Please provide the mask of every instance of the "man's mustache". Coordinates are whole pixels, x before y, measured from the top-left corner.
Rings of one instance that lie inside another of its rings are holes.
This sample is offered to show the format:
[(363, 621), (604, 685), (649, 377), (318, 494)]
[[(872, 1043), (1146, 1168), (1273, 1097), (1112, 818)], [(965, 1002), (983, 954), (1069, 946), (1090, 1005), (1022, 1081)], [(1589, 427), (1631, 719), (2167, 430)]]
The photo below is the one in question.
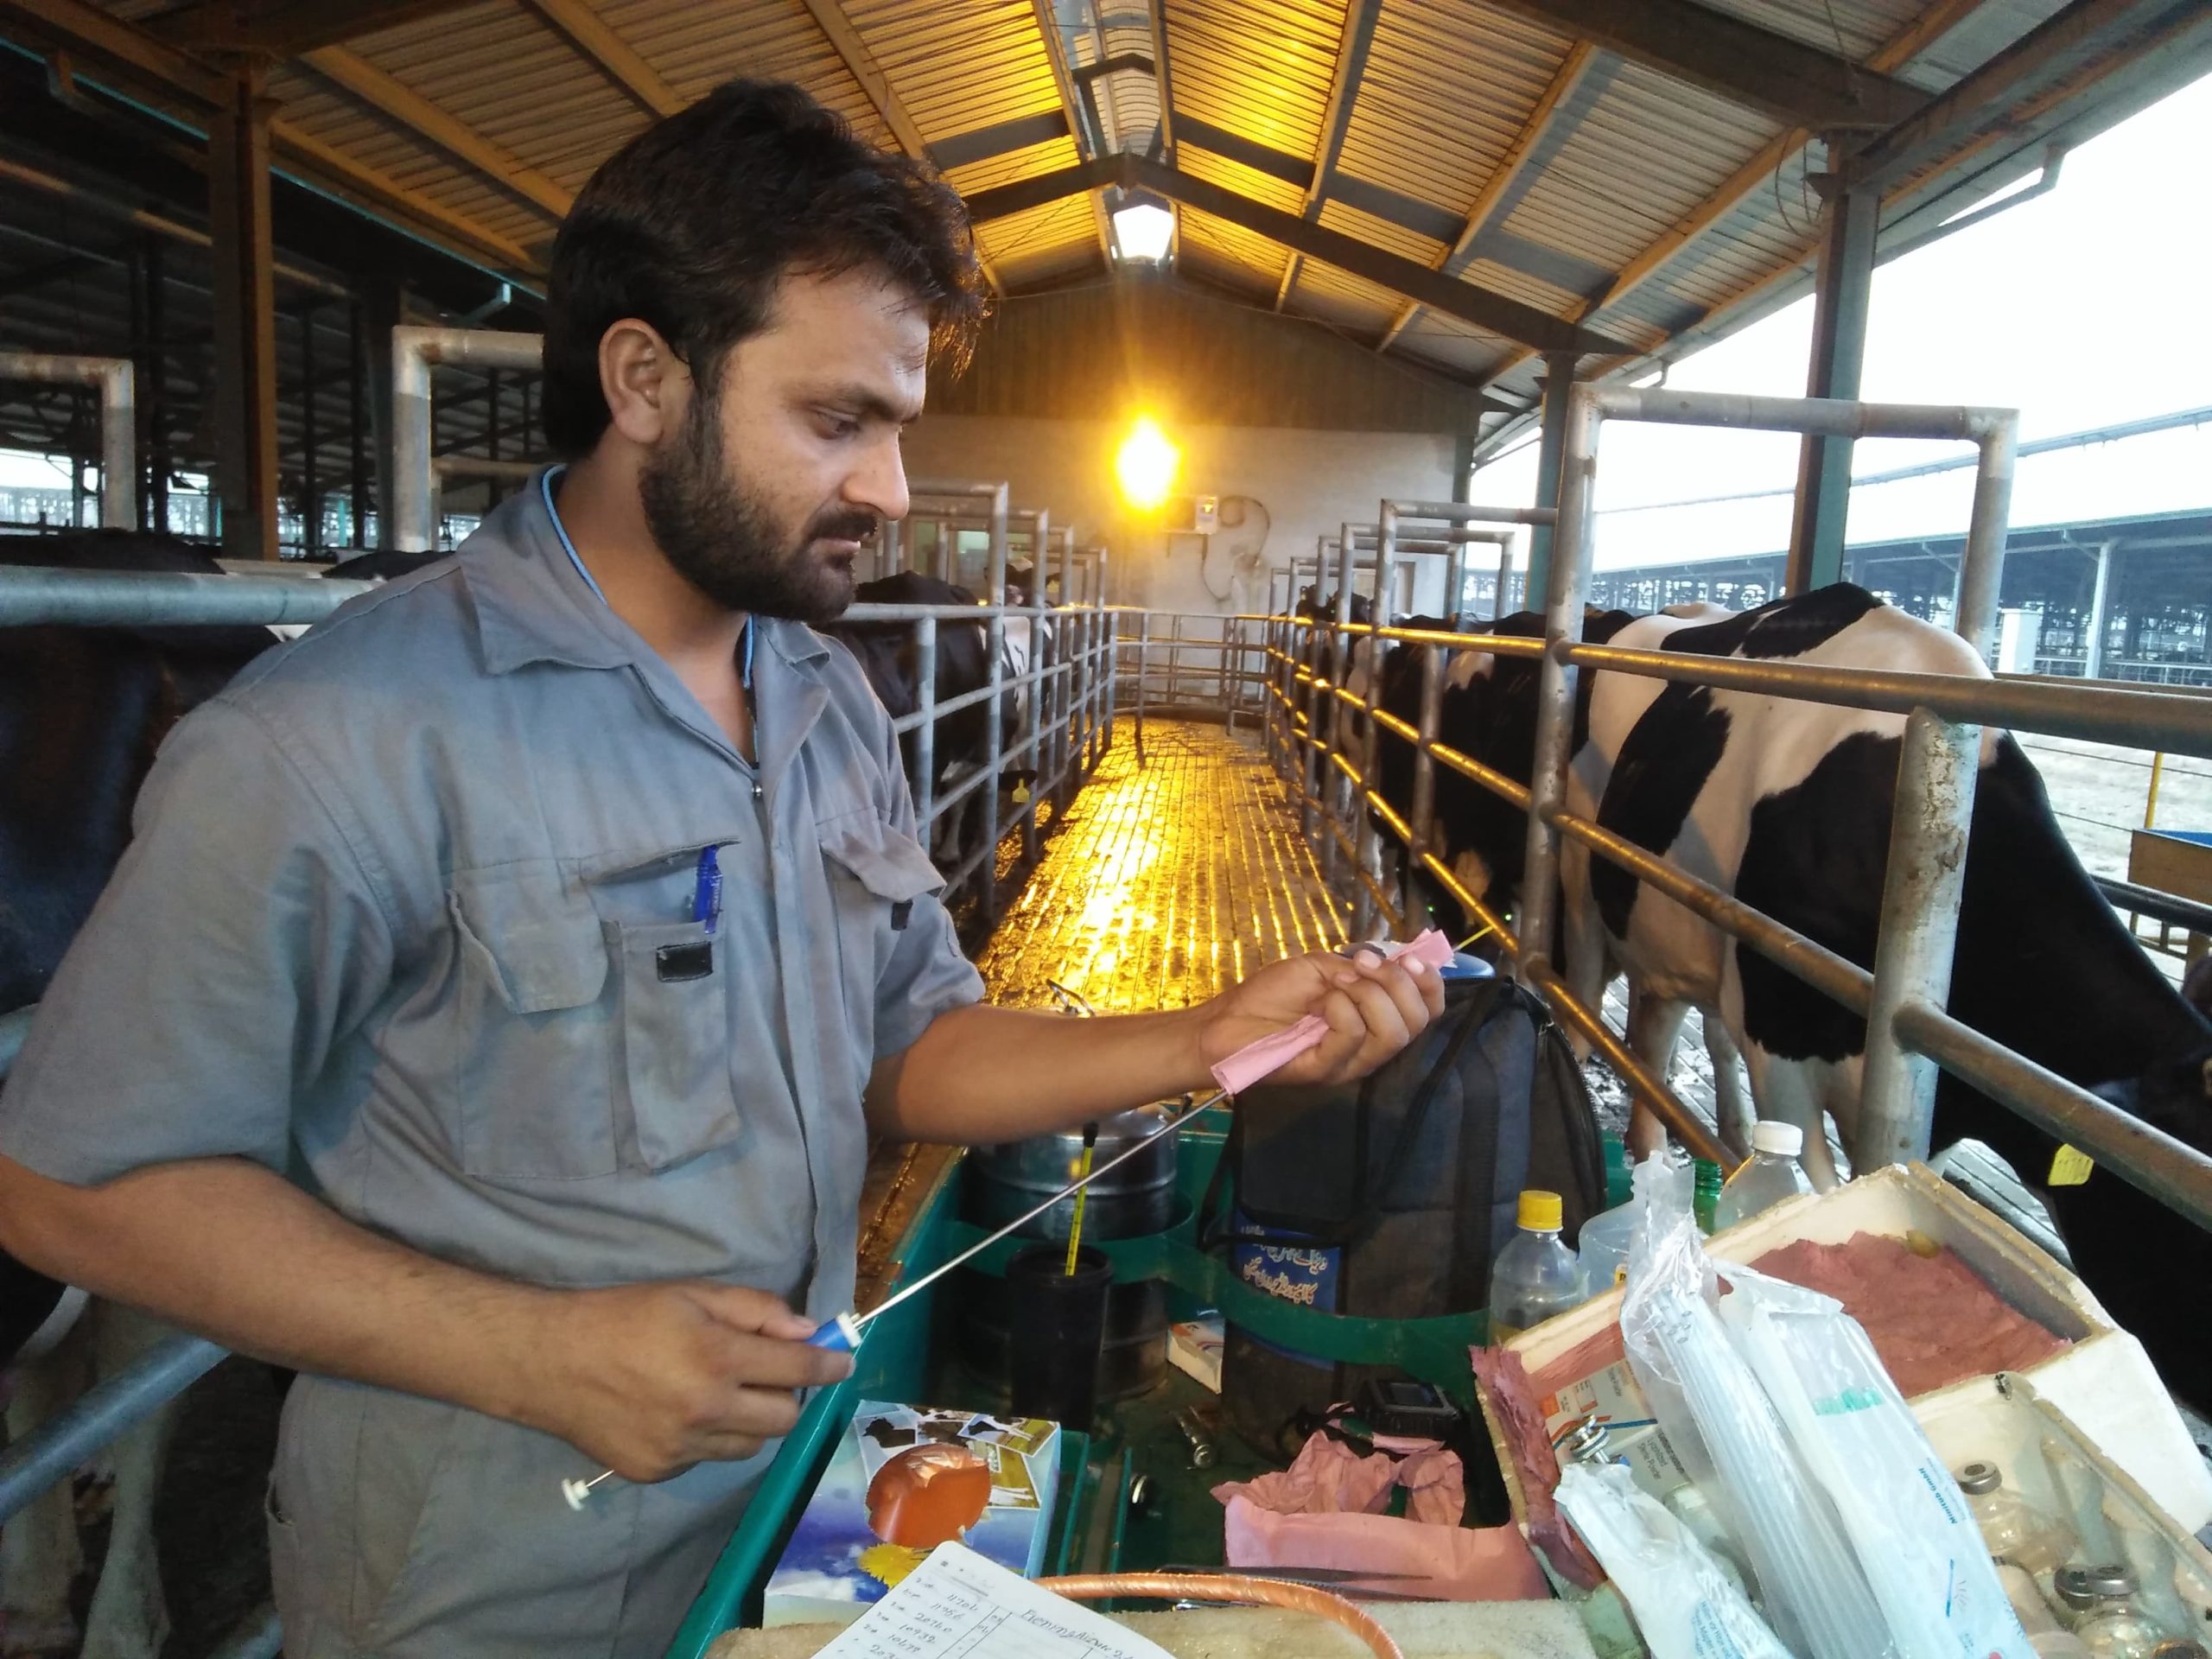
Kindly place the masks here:
[(847, 511), (821, 514), (810, 523), (804, 538), (807, 544), (826, 540), (862, 541), (874, 533), (877, 524), (876, 514), (865, 512)]

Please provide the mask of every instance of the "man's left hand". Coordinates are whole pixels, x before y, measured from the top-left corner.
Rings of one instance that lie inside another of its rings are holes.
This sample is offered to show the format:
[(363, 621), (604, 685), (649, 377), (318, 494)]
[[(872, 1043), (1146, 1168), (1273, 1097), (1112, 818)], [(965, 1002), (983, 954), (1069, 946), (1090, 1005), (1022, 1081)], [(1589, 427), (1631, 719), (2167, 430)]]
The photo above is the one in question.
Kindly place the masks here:
[(1310, 1014), (1320, 1015), (1330, 1029), (1317, 1046), (1294, 1058), (1268, 1081), (1290, 1084), (1339, 1083), (1367, 1075), (1411, 1042), (1443, 1008), (1443, 986), (1435, 969), (1408, 957), (1385, 960), (1372, 950), (1360, 950), (1350, 957), (1323, 952), (1292, 957), (1270, 964), (1204, 1005), (1200, 1048), (1208, 1067), (1250, 1043), (1273, 1034)]

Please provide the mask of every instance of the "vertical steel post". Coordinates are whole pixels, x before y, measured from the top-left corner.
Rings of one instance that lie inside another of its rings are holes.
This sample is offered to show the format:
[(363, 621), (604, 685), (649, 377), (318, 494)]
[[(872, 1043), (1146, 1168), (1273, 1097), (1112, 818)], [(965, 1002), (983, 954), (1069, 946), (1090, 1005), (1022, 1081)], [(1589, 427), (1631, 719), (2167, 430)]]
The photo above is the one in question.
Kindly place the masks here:
[(165, 251), (159, 238), (149, 238), (143, 255), (147, 335), (149, 345), (145, 385), (148, 484), (143, 524), (157, 533), (168, 532), (170, 460), (169, 423), (171, 410), (167, 390)]
[[(320, 479), (318, 474), (317, 368), (315, 339), (315, 303), (310, 300), (302, 302), (299, 317), (302, 368), (301, 395), (302, 446), (302, 543), (304, 554), (312, 560), (320, 553), (322, 542)], [(493, 431), (496, 437), (496, 410)]]
[(915, 621), (917, 694), (915, 810), (918, 838), (925, 850), (931, 847), (935, 793), (935, 730), (937, 691), (938, 619), (928, 615)]
[[(1350, 812), (1349, 784), (1334, 763), (1335, 757), (1344, 752), (1344, 704), (1335, 693), (1347, 683), (1351, 639), (1344, 631), (1351, 618), (1355, 550), (1354, 528), (1348, 521), (1342, 525), (1338, 543), (1338, 585), (1333, 612), (1328, 679), (1328, 719), (1322, 766), (1324, 811), (1330, 823), (1322, 842), (1324, 879), (1332, 888), (1338, 877), (1339, 852), (1337, 831)], [(1355, 930), (1363, 938), (1368, 918), (1356, 914)]]
[(1179, 707), (1179, 682), (1183, 639), (1182, 631), (1183, 615), (1179, 611), (1169, 614), (1170, 633), (1167, 644), (1167, 665), (1166, 705), (1172, 709)]
[(100, 507), (101, 524), (110, 528), (133, 529), (138, 526), (137, 475), (137, 422), (134, 367), (127, 359), (110, 360), (100, 372), (99, 381), (101, 407), (101, 461), (103, 470)]
[[(1541, 410), (1535, 505), (1541, 507), (1559, 507), (1563, 461), (1577, 357), (1572, 353), (1547, 354)], [(1524, 602), (1534, 609), (1550, 591), (1549, 569), (1556, 539), (1553, 527), (1540, 525), (1532, 527)]]
[(1142, 759), (1149, 652), (1151, 612), (1147, 610), (1139, 613), (1139, 628), (1137, 644), (1137, 670), (1135, 685), (1135, 732), (1141, 763)]
[[(1982, 739), (1980, 725), (1945, 721), (1923, 709), (1908, 717), (1897, 775), (1869, 1009), (1857, 1147), (1863, 1169), (1928, 1156), (1937, 1073), (1935, 1063), (1906, 1049), (1895, 1029), (1899, 1009), (1920, 1001), (1942, 1009), (1948, 1001)], [(2017, 416), (2008, 415), (1979, 436), (1980, 457), (1956, 607), (1958, 632), (1978, 652), (1986, 655), (1995, 630), (2017, 439)]]
[(987, 925), (997, 918), (997, 845), (999, 838), (999, 783), (1004, 763), (1004, 701), (1005, 618), (1007, 543), (995, 525), (987, 571), (986, 596), (989, 612), (986, 625), (988, 699), (987, 709), (985, 760), (987, 779), (979, 788), (984, 852), (976, 874), (976, 885), (982, 918)]
[(1555, 962), (1559, 837), (1545, 813), (1565, 804), (1578, 671), (1559, 655), (1563, 646), (1580, 640), (1592, 547), (1592, 497), (1601, 416), (1586, 392), (1578, 391), (1568, 397), (1559, 485), (1559, 515), (1548, 571), (1546, 638), (1548, 648), (1541, 666), (1519, 935), (1522, 963)]
[(2107, 540), (2098, 547), (2094, 592), (2085, 644), (2084, 677), (2090, 679), (2101, 678), (2108, 623), (2112, 568), (2116, 556), (2116, 542)]
[(1494, 595), (1493, 620), (1501, 620), (1509, 614), (1510, 594), (1513, 575), (1513, 548), (1509, 542), (1500, 544), (1496, 591)]
[(361, 302), (354, 300), (348, 308), (350, 378), (349, 390), (349, 465), (348, 545), (358, 552), (366, 548), (365, 530), (371, 490), (366, 394), (368, 359)]
[(391, 424), (392, 481), (385, 512), (392, 522), (388, 544), (402, 552), (426, 552), (435, 545), (435, 506), (432, 498), (431, 366), (427, 355), (409, 340), (396, 337), (392, 346), (393, 388)]
[[(1879, 190), (1846, 188), (1832, 197), (1818, 267), (1814, 337), (1806, 393), (1812, 397), (1854, 400), (1859, 394), (1880, 206)], [(1789, 553), (1784, 576), (1785, 593), (1802, 593), (1842, 580), (1853, 439), (1845, 435), (1806, 435), (1802, 439)]]
[(1434, 817), (1434, 763), (1430, 747), (1438, 741), (1444, 679), (1441, 650), (1432, 644), (1420, 646), (1421, 684), (1414, 776), (1408, 824), (1413, 836), (1405, 853), (1401, 906), (1408, 934), (1419, 933), (1425, 911), (1421, 898), (1421, 854), (1430, 849), (1431, 830)]
[(880, 578), (899, 573), (904, 567), (903, 521), (886, 519), (882, 524), (878, 550), (876, 575)]
[(213, 267), (214, 374), (218, 433), (216, 478), (223, 505), (223, 550), (232, 558), (276, 560), (278, 486), (274, 283), (270, 213), (270, 123), (275, 103), (263, 96), (266, 69), (248, 66), (230, 79), (228, 100), (211, 120), (208, 147), (211, 249)]

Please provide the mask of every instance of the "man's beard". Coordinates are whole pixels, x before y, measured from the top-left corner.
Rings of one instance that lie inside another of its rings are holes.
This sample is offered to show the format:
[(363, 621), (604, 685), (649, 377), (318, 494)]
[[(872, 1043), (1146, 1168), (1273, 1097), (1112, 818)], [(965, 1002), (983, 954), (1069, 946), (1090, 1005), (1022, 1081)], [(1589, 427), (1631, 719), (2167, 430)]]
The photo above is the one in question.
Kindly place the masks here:
[(855, 584), (853, 561), (817, 555), (814, 544), (823, 539), (861, 540), (875, 529), (875, 516), (864, 511), (833, 506), (814, 515), (794, 542), (784, 542), (772, 511), (726, 464), (714, 399), (694, 399), (681, 434), (651, 454), (639, 475), (641, 506), (652, 537), (673, 568), (708, 597), (728, 610), (820, 624), (836, 618), (851, 603)]

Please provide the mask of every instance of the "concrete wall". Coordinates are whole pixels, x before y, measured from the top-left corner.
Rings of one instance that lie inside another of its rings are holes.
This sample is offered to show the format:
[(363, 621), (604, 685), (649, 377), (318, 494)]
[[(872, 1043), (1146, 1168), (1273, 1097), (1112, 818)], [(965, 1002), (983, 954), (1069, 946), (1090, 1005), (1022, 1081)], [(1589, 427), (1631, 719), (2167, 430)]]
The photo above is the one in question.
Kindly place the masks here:
[[(905, 454), (910, 478), (1008, 480), (1015, 507), (1048, 507), (1056, 524), (1074, 522), (1081, 545), (1103, 542), (1111, 551), (1113, 596), (1120, 602), (1209, 613), (1265, 609), (1268, 568), (1286, 566), (1293, 553), (1311, 558), (1318, 535), (1336, 535), (1342, 522), (1372, 523), (1381, 498), (1452, 499), (1454, 442), (1447, 435), (1169, 425), (1167, 433), (1184, 452), (1177, 492), (1220, 495), (1225, 521), (1243, 507), (1246, 521), (1208, 538), (1166, 536), (1122, 506), (1113, 479), (1112, 458), (1128, 429), (1120, 423), (925, 414), (906, 438)], [(1414, 609), (1435, 613), (1444, 606), (1445, 563), (1440, 556), (1416, 559)]]

